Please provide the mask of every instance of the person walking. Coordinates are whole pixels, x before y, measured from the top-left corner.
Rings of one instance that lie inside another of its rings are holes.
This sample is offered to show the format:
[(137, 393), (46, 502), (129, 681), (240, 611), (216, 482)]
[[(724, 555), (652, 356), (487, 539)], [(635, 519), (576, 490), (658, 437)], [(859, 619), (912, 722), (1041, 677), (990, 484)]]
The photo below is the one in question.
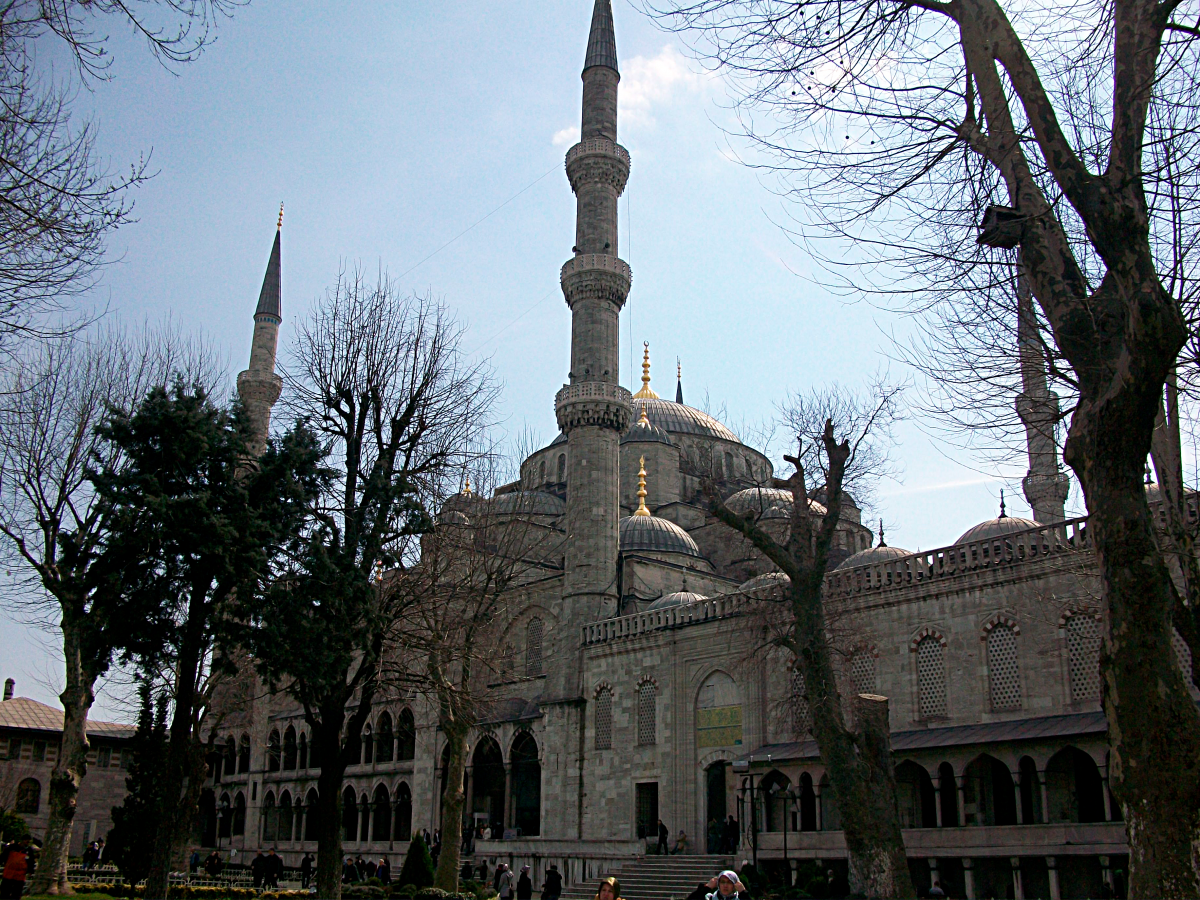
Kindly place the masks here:
[(739, 824), (732, 814), (730, 814), (724, 828), (724, 845), (723, 852), (730, 854), (736, 853), (739, 841)]
[(24, 890), (27, 878), (32, 866), (32, 853), (28, 837), (7, 844), (0, 853), (0, 865), (3, 869), (0, 873), (0, 900), (19, 900)]
[(555, 864), (551, 864), (548, 868), (542, 888), (541, 900), (558, 900), (562, 892), (562, 877)]
[(300, 869), (302, 889), (308, 889), (312, 876), (312, 870), (314, 859), (310, 853), (306, 852), (301, 861)]
[(189, 871), (192, 876), (196, 875), (200, 868), (202, 861), (200, 853), (198, 849), (194, 849), (189, 860)]
[(257, 891), (262, 888), (265, 873), (266, 863), (266, 859), (262, 851), (258, 850), (256, 855), (251, 864), (252, 885)]
[(515, 886), (515, 880), (512, 872), (508, 865), (502, 863), (501, 866), (503, 870), (500, 876), (498, 895), (500, 900), (512, 900)]
[(663, 820), (659, 819), (658, 821), (656, 855), (668, 855), (669, 830)]
[(723, 825), (714, 817), (710, 817), (707, 828), (707, 835), (706, 852), (709, 854), (718, 854), (723, 848)]
[(267, 864), (264, 875), (264, 883), (266, 887), (277, 891), (279, 887), (279, 880), (284, 870), (284, 866), (282, 858), (278, 854), (276, 848), (272, 847), (269, 852), (267, 859)]
[(517, 900), (532, 900), (533, 888), (532, 882), (530, 876), (530, 866), (527, 864), (522, 866), (521, 872), (516, 884), (516, 894)]

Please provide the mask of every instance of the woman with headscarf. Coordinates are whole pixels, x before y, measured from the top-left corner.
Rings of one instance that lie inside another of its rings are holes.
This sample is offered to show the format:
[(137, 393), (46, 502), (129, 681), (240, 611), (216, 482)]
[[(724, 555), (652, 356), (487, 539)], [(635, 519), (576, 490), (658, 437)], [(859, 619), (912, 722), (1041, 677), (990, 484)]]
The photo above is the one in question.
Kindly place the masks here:
[(601, 879), (595, 899), (596, 900), (622, 900), (619, 880), (613, 876), (609, 876)]
[(685, 900), (747, 900), (747, 890), (736, 872), (732, 870), (724, 870), (707, 882), (699, 884)]
[(533, 887), (530, 875), (530, 866), (527, 864), (522, 866), (521, 872), (517, 882), (516, 891), (517, 900), (532, 900)]

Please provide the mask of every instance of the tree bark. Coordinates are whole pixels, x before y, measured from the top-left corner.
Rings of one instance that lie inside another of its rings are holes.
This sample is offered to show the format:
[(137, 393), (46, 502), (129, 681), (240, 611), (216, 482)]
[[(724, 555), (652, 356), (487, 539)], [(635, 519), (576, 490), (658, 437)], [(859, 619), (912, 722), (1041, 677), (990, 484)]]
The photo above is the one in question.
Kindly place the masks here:
[(30, 882), (30, 894), (74, 894), (67, 877), (67, 869), (74, 818), (79, 790), (86, 773), (89, 745), (86, 732), (89, 711), (94, 701), (93, 679), (84, 669), (79, 626), (64, 603), (61, 628), (64, 646), (66, 685), (59, 697), (64, 709), (62, 740), (57, 760), (51, 776), (48, 797), (49, 816), (45, 831), (41, 860)]
[(449, 891), (457, 891), (464, 800), (463, 783), (466, 752), (466, 730), (456, 728), (448, 733), (449, 756), (446, 783), (443, 787), (443, 799), (444, 819), (441, 823), (441, 850), (433, 886)]
[(341, 792), (345, 769), (340, 728), (330, 734), (320, 734), (322, 766), (318, 778), (318, 810), (316, 891), (321, 900), (340, 900), (342, 884), (342, 807)]

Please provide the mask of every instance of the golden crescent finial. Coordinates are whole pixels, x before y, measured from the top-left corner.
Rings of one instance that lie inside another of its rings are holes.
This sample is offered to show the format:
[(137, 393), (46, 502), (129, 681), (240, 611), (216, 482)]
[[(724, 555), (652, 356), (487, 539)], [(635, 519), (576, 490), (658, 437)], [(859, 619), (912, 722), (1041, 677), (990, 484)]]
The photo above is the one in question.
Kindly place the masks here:
[(635, 399), (659, 399), (658, 395), (650, 388), (650, 358), (648, 346), (648, 340), (644, 344), (644, 355), (642, 365), (642, 387), (634, 396)]
[(637, 493), (639, 506), (633, 515), (649, 517), (651, 514), (645, 503), (645, 499), (647, 495), (646, 486), (646, 479), (647, 473), (645, 467), (644, 455), (639, 460), (639, 484)]
[(470, 484), (470, 479), (468, 474), (465, 479), (465, 485), (462, 494), (467, 496), (471, 496), (472, 492)]
[(285, 203), (281, 202), (280, 207), (277, 224), (277, 230), (281, 230), (282, 226), (284, 211), (284, 204)]

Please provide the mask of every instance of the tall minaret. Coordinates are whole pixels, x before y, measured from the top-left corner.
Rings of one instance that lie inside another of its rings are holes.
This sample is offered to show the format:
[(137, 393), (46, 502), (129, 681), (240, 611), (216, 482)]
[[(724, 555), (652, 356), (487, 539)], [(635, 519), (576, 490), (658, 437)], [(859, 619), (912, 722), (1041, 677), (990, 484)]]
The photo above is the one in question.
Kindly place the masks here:
[(618, 202), (629, 173), (629, 154), (616, 142), (618, 70), (611, 0), (596, 0), (582, 76), (583, 88), (581, 140), (566, 154), (566, 171), (577, 200), (577, 222), (574, 255), (561, 269), (561, 287), (573, 317), (570, 380), (556, 395), (556, 420), (568, 439), (566, 582), (560, 623), (577, 642), (579, 625), (616, 614), (619, 498), (618, 455), (619, 438), (629, 427), (632, 411), (630, 392), (619, 385), (619, 314), (631, 287), (631, 268), (618, 257)]
[(1058, 396), (1049, 390), (1042, 349), (1037, 336), (1037, 327), (1032, 295), (1022, 271), (1018, 278), (1017, 290), (1018, 308), (1018, 351), (1023, 390), (1016, 400), (1016, 410), (1026, 430), (1029, 470), (1023, 481), (1023, 492), (1033, 512), (1033, 518), (1041, 524), (1065, 520), (1065, 504), (1069, 491), (1069, 477), (1059, 466), (1055, 430), (1060, 414)]
[(275, 372), (276, 355), (279, 327), (281, 323), (281, 230), (284, 210), (281, 203), (276, 233), (254, 316), (255, 323), (249, 367), (239, 374), (237, 381), (238, 394), (248, 413), (253, 433), (250, 447), (254, 455), (259, 457), (265, 449), (269, 429), (271, 410), (281, 393), (282, 379)]

